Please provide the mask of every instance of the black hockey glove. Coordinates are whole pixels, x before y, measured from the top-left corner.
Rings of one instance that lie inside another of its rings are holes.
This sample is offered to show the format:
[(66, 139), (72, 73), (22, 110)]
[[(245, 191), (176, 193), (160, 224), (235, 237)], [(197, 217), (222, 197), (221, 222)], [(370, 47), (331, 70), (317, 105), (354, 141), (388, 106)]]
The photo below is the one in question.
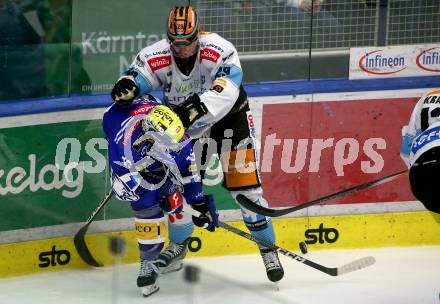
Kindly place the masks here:
[(199, 217), (193, 216), (192, 217), (193, 222), (196, 226), (204, 228), (211, 232), (215, 232), (215, 227), (219, 226), (218, 216), (219, 217), (218, 213), (216, 209), (214, 199), (212, 195), (205, 195), (205, 200), (200, 202), (196, 202), (191, 205), (193, 209), (200, 212), (201, 214)]
[(131, 77), (122, 77), (118, 81), (114, 86), (111, 92), (111, 97), (118, 105), (123, 107), (131, 105), (133, 101), (137, 96), (139, 94), (139, 90), (135, 83)]
[(180, 105), (173, 109), (181, 120), (185, 129), (188, 129), (193, 123), (204, 115), (208, 113), (208, 110), (197, 94), (194, 94), (191, 96)]

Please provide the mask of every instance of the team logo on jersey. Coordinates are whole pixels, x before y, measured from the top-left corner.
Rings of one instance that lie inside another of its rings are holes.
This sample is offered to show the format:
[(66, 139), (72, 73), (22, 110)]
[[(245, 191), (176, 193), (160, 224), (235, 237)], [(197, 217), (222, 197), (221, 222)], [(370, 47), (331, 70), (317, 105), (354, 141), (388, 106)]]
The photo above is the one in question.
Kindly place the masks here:
[(413, 141), (411, 147), (411, 154), (416, 155), (419, 150), (423, 147), (428, 145), (435, 141), (436, 141), (440, 140), (440, 126), (437, 126), (430, 129), (425, 130), (425, 131), (417, 136)]
[(256, 138), (256, 130), (253, 116), (251, 112), (252, 111), (247, 111), (246, 116), (247, 114), (247, 118), (250, 134), (251, 138), (255, 140)]
[(205, 47), (212, 48), (213, 48), (219, 51), (220, 52), (224, 52), (224, 50), (219, 46), (212, 43), (208, 43), (210, 44), (205, 45)]
[(165, 67), (170, 65), (171, 63), (171, 56), (159, 56), (161, 57), (157, 57), (149, 59), (147, 62), (153, 72), (154, 72)]
[(213, 87), (212, 85), (211, 90), (213, 90), (217, 92), (217, 93), (221, 93), (224, 89), (227, 84), (227, 81), (225, 79), (217, 78), (213, 83)]
[(223, 87), (219, 85), (216, 85), (211, 88), (211, 90), (218, 92), (216, 93), (221, 93), (224, 89)]
[(130, 112), (131, 116), (135, 116), (143, 114), (147, 114), (152, 107), (153, 109), (153, 105), (149, 105), (143, 104), (138, 107)]
[(137, 188), (140, 186), (140, 183), (137, 176), (132, 173), (128, 173), (122, 176), (118, 176), (113, 171), (111, 174), (113, 190), (115, 194), (120, 200), (133, 202), (138, 201), (140, 197), (136, 193)]
[(144, 67), (144, 65), (145, 65), (140, 56), (141, 55), (137, 55), (136, 60), (136, 65), (138, 65), (140, 67)]
[(200, 59), (201, 60), (205, 59), (213, 62), (216, 63), (221, 56), (220, 55), (217, 51), (207, 48), (201, 50)]

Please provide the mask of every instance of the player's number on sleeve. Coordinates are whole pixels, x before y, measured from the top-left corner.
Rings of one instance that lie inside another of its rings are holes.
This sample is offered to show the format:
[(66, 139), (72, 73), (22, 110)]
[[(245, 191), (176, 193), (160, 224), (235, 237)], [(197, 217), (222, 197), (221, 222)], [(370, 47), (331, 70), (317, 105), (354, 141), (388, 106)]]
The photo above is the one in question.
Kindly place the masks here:
[(435, 118), (440, 117), (440, 107), (433, 109), (430, 113), (430, 108), (423, 108), (421, 112), (421, 130), (424, 131), (429, 127), (429, 116), (431, 116), (431, 118)]

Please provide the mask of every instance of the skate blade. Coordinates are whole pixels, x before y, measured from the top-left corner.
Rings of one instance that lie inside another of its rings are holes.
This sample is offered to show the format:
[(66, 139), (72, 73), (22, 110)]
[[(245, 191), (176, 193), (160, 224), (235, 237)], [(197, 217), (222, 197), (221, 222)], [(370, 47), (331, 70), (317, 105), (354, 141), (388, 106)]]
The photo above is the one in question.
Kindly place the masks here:
[(160, 289), (158, 285), (156, 283), (151, 285), (142, 287), (142, 293), (143, 297), (147, 297), (155, 293)]
[(183, 263), (182, 261), (178, 261), (178, 262), (173, 263), (169, 265), (166, 267), (159, 267), (160, 274), (167, 274), (169, 273), (178, 271), (182, 269), (183, 267)]

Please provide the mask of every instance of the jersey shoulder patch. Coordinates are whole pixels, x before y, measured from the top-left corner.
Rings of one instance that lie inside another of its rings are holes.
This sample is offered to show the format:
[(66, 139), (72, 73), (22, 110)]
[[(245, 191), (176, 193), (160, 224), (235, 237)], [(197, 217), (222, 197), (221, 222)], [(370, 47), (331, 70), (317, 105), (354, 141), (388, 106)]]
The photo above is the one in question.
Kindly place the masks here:
[(135, 62), (139, 67), (143, 67), (147, 64), (153, 72), (171, 65), (171, 52), (169, 43), (164, 39), (154, 43), (154, 44), (143, 49), (141, 51), (137, 56)]
[(146, 95), (134, 101), (130, 109), (130, 116), (144, 115), (146, 114), (154, 107), (162, 104), (159, 99), (158, 99), (151, 95)]
[(217, 63), (221, 56), (219, 52), (212, 48), (205, 47), (200, 50), (200, 61), (207, 60), (212, 62)]
[(151, 70), (154, 72), (158, 70), (162, 69), (171, 65), (171, 55), (164, 55), (166, 56), (161, 56), (153, 57), (147, 60), (147, 62)]
[(132, 111), (131, 109), (130, 115), (132, 116), (143, 115), (147, 114), (150, 110), (150, 109), (154, 107), (154, 105), (150, 104), (139, 104)]
[(236, 52), (235, 48), (232, 43), (215, 33), (209, 35), (201, 36), (200, 41), (200, 61), (204, 60), (209, 61), (216, 63), (223, 59), (224, 60), (229, 57)]

